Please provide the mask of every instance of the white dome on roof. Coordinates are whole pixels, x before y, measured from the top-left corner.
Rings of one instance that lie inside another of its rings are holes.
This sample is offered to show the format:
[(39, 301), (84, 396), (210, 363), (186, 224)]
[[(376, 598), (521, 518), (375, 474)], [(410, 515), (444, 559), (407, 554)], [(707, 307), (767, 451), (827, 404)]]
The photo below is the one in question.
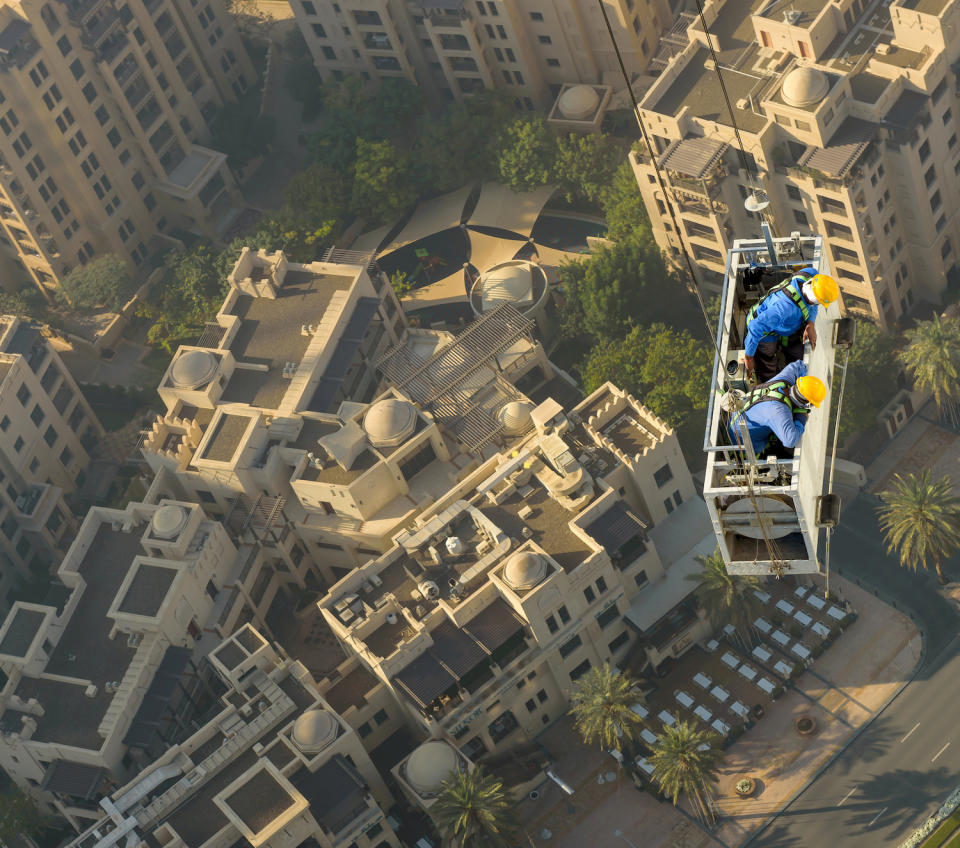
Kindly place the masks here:
[(781, 94), (785, 103), (792, 106), (803, 108), (814, 105), (824, 98), (828, 92), (830, 85), (828, 77), (823, 71), (808, 65), (803, 65), (792, 70), (785, 76), (781, 89)]
[(183, 507), (172, 504), (168, 504), (161, 507), (154, 513), (151, 524), (153, 536), (158, 539), (171, 540), (176, 538), (185, 526), (188, 520), (188, 513)]
[(331, 713), (323, 709), (313, 709), (305, 712), (295, 721), (292, 731), (292, 739), (300, 750), (308, 754), (316, 754), (328, 747), (337, 737), (339, 729), (338, 722)]
[(534, 299), (534, 290), (533, 269), (531, 263), (523, 261), (511, 261), (492, 268), (482, 275), (479, 283), (482, 308), (485, 313), (504, 303), (518, 305), (531, 304)]
[(545, 578), (547, 571), (547, 563), (541, 555), (528, 551), (522, 551), (514, 554), (509, 558), (503, 572), (504, 581), (512, 588), (516, 590), (527, 590), (533, 588)]
[(572, 120), (586, 120), (594, 114), (600, 102), (600, 96), (591, 85), (582, 84), (573, 86), (565, 91), (558, 100), (558, 108), (563, 117)]
[(412, 434), (416, 426), (417, 414), (416, 409), (410, 402), (394, 398), (386, 398), (371, 405), (363, 417), (363, 428), (371, 444), (376, 447), (396, 446)]
[(200, 350), (190, 350), (182, 353), (171, 366), (170, 375), (172, 383), (178, 388), (191, 389), (197, 389), (210, 381), (217, 371), (218, 361), (216, 357), (208, 351)]
[(408, 783), (422, 796), (436, 794), (447, 779), (456, 772), (460, 765), (459, 757), (453, 748), (443, 741), (433, 740), (420, 745), (410, 756), (405, 767), (405, 776)]
[(503, 424), (506, 435), (520, 435), (531, 427), (531, 414), (533, 407), (531, 403), (516, 400), (505, 404), (498, 413), (498, 419)]

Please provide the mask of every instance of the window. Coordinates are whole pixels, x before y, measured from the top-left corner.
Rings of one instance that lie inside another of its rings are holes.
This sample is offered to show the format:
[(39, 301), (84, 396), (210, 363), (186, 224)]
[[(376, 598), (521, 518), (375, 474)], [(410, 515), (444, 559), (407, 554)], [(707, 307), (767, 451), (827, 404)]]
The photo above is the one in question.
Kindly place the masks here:
[(17, 399), (25, 408), (30, 399), (31, 393), (25, 384), (21, 384), (17, 392)]
[(944, 93), (946, 89), (946, 77), (937, 84), (932, 93), (931, 96), (933, 103), (937, 103)]
[(808, 226), (809, 222), (807, 216), (803, 211), (794, 209), (793, 212), (793, 216), (796, 223), (803, 226)]
[(14, 444), (14, 450), (18, 453), (21, 451), (24, 445), (24, 441), (23, 438), (18, 436)]
[(646, 585), (648, 581), (648, 578), (644, 569), (641, 569), (634, 577), (636, 585), (639, 587)]
[(952, 118), (952, 110), (948, 108), (944, 113), (942, 117), (942, 121), (944, 125), (948, 124)]
[(507, 39), (507, 34), (505, 29), (501, 24), (496, 27), (499, 37), (502, 39)]
[(950, 239), (949, 238), (944, 240), (944, 242), (941, 248), (941, 256), (944, 260), (951, 253), (952, 247)]
[(936, 223), (936, 230), (938, 234), (944, 229), (946, 222), (945, 214), (941, 214), (938, 219)]
[(673, 499), (675, 506), (679, 507), (683, 503), (682, 497), (679, 490), (676, 490), (673, 494)]
[(552, 40), (550, 36), (545, 35), (541, 35), (537, 37), (540, 44), (552, 44)]
[(373, 716), (373, 720), (377, 725), (381, 725), (388, 721), (389, 717), (387, 712), (385, 710), (381, 709)]
[(515, 81), (517, 85), (524, 85), (524, 79), (520, 72), (514, 72)]
[(358, 733), (362, 739), (368, 736), (372, 732), (372, 728), (369, 722), (365, 722), (357, 728)]
[(545, 620), (550, 634), (558, 632), (559, 627), (554, 616), (550, 615)]
[(39, 467), (39, 460), (35, 457), (29, 462), (29, 470), (31, 473), (35, 473)]
[(65, 447), (61, 453), (59, 458), (61, 463), (65, 466), (68, 466), (71, 462), (73, 458), (73, 454), (69, 447)]
[(598, 614), (596, 617), (597, 622), (602, 629), (607, 627), (619, 617), (619, 611), (616, 604), (615, 604)]
[(788, 184), (786, 188), (788, 196), (791, 200), (801, 201), (802, 195), (799, 189), (795, 185)]
[(48, 445), (52, 447), (57, 440), (58, 434), (54, 427), (52, 425), (47, 428), (44, 434), (44, 440)]
[[(931, 165), (929, 169), (925, 172), (924, 177), (925, 185), (928, 187), (935, 181), (936, 177), (935, 166)], [(929, 154), (929, 147), (928, 152)]]
[(584, 596), (588, 603), (593, 603), (596, 598), (596, 595), (591, 587), (586, 587), (583, 591)]
[(530, 12), (530, 17), (532, 21), (538, 22), (542, 22), (544, 19), (542, 13), (536, 12)]
[(930, 198), (930, 205), (932, 211), (936, 211), (940, 207), (942, 202), (940, 192), (938, 189)]
[(602, 594), (607, 591), (607, 585), (605, 580), (603, 577), (599, 577), (596, 582), (597, 591)]
[(316, 23), (312, 23), (311, 27), (315, 35), (320, 38), (326, 38), (326, 33), (324, 28), (322, 24)]
[(548, 696), (545, 690), (541, 689), (537, 693), (536, 697), (541, 704), (546, 702), (548, 700)]
[(582, 645), (582, 641), (579, 635), (576, 635), (560, 646), (559, 650), (561, 657), (566, 658)]
[(8, 430), (11, 422), (8, 416), (4, 415), (0, 423), (0, 431), (5, 432)]
[[(70, 70), (75, 79), (79, 81), (84, 76), (84, 70), (82, 64), (78, 58), (70, 66)], [(84, 94), (87, 95), (87, 88), (93, 89), (92, 85), (89, 85), (84, 88)], [(88, 95), (88, 103), (91, 98)], [(95, 91), (94, 96), (95, 98)]]
[(532, 699), (528, 699), (525, 703), (525, 705), (529, 713), (532, 713), (536, 710), (537, 706), (536, 702)]
[(558, 610), (558, 614), (562, 623), (565, 624), (570, 622), (570, 616), (567, 609), (565, 605), (561, 605), (561, 606)]
[(309, 0), (302, 0), (301, 5), (306, 15), (316, 16), (317, 12), (314, 3)]
[(556, 59), (552, 58), (548, 58), (546, 61), (547, 66), (552, 67), (560, 67), (560, 61)]
[(608, 648), (611, 653), (614, 653), (626, 644), (629, 640), (629, 631), (625, 631), (609, 643)]
[(921, 163), (925, 162), (928, 157), (929, 159), (930, 151), (930, 145), (929, 140), (925, 140), (918, 150), (918, 153)]
[(654, 474), (654, 480), (658, 488), (662, 488), (666, 483), (673, 479), (673, 475), (669, 463), (668, 463), (657, 470)]
[(575, 681), (589, 670), (591, 666), (589, 660), (585, 660), (574, 668), (570, 673), (571, 681)]
[(34, 406), (34, 407), (31, 413), (31, 420), (33, 421), (34, 425), (39, 427), (45, 417), (45, 415), (41, 408), (39, 404)]
[(325, 58), (329, 60), (336, 60), (336, 54), (332, 47), (327, 46), (323, 46), (322, 51)]

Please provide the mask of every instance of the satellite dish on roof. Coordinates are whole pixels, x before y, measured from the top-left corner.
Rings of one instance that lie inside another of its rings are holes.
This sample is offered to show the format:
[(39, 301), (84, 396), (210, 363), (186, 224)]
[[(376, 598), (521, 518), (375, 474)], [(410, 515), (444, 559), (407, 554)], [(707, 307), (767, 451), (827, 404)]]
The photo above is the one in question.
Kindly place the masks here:
[(770, 201), (766, 192), (761, 189), (756, 189), (744, 200), (744, 205), (747, 211), (754, 213), (758, 213), (763, 211), (770, 205)]

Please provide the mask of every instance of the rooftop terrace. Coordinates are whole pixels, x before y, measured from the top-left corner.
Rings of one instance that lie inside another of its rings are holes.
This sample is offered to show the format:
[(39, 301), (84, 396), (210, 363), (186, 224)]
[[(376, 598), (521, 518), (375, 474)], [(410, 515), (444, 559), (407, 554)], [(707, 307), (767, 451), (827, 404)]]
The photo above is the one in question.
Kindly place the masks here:
[(44, 619), (44, 613), (34, 610), (18, 608), (0, 644), (0, 653), (20, 657), (24, 656), (32, 643)]
[(176, 578), (178, 571), (170, 567), (141, 563), (138, 568), (118, 608), (118, 611), (134, 615), (151, 617), (156, 615), (163, 603), (171, 586)]
[[(211, 461), (228, 462), (232, 459), (250, 422), (250, 417), (245, 415), (223, 414), (218, 421), (205, 447), (203, 458)], [(259, 373), (261, 372), (239, 372), (243, 373)]]

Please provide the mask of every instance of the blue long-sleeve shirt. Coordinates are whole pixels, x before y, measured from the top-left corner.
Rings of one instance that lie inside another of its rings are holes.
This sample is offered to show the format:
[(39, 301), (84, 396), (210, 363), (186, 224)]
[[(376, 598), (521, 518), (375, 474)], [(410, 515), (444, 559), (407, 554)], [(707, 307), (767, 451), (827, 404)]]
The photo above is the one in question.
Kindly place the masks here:
[[(747, 430), (755, 451), (760, 451), (766, 446), (771, 435), (776, 436), (785, 447), (792, 448), (799, 444), (805, 428), (806, 415), (794, 415), (786, 404), (773, 400), (765, 400), (759, 402), (742, 413), (747, 425)], [(806, 366), (799, 360), (788, 365), (772, 379), (785, 380), (792, 386), (798, 378), (806, 374)], [(739, 428), (737, 424), (739, 417), (730, 424), (730, 434), (734, 444), (739, 444), (740, 440)]]
[[(760, 303), (753, 319), (748, 322), (744, 349), (747, 356), (754, 356), (758, 345), (765, 337), (769, 340), (779, 337), (788, 337), (799, 331), (805, 324), (802, 312), (785, 291), (779, 291), (770, 295)], [(802, 286), (806, 276), (795, 275), (790, 282), (790, 286), (796, 289), (802, 297)], [(816, 321), (818, 305), (808, 303), (809, 321)], [(799, 274), (812, 276), (817, 273), (814, 268), (809, 267), (802, 270)]]

